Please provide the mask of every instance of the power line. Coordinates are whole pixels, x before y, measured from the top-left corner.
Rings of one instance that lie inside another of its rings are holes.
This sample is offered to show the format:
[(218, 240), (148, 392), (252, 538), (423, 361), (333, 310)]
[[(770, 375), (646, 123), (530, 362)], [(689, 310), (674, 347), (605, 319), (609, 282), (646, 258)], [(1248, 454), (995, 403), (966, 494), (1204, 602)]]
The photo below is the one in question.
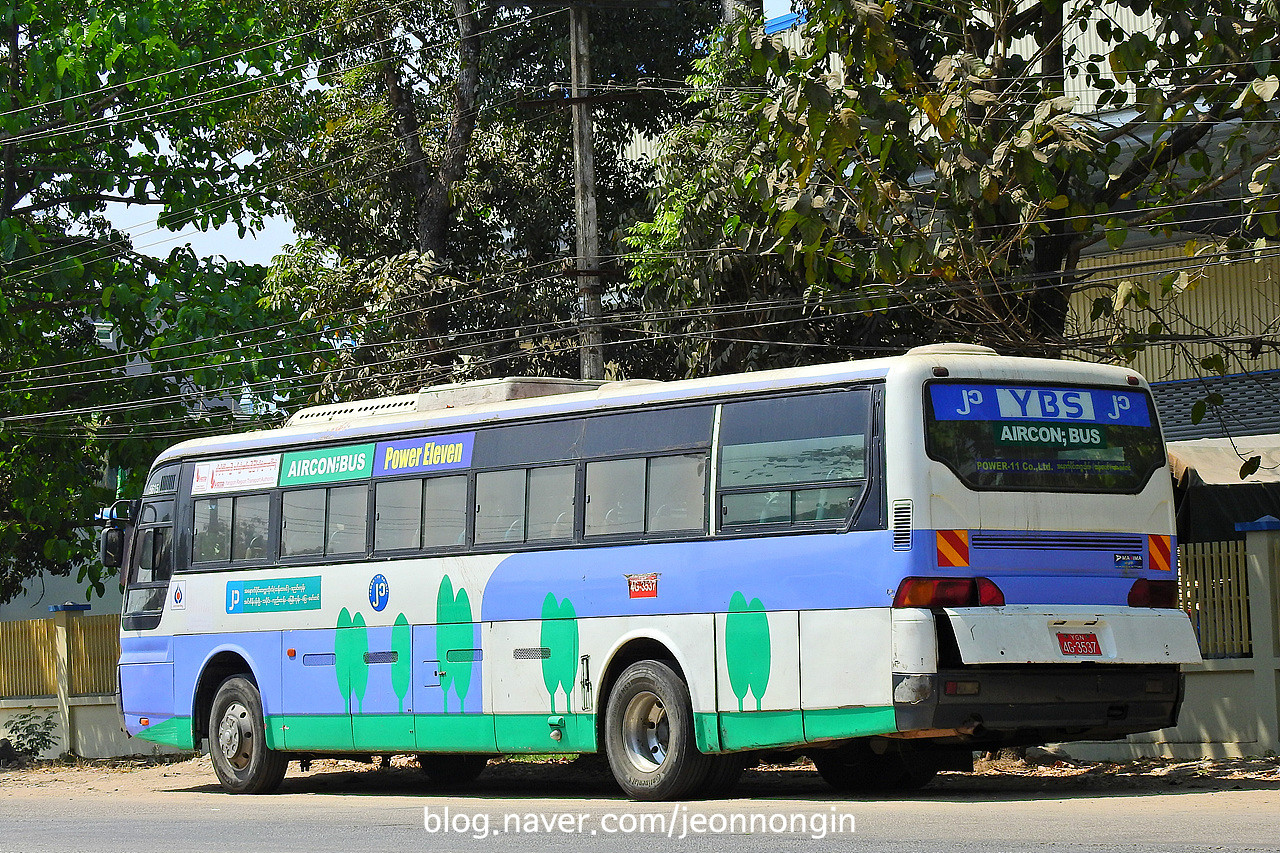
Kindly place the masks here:
[[(1181, 265), (1170, 265), (1167, 258), (1088, 267), (1077, 270), (1075, 274), (1085, 279), (1082, 287), (1099, 287), (1110, 281), (1123, 280), (1124, 275), (1101, 278), (1100, 273), (1113, 272), (1128, 274), (1148, 268), (1155, 268), (1146, 274), (1161, 275), (1198, 270), (1208, 265), (1203, 257)], [(554, 275), (522, 282), (444, 302), (432, 307), (443, 309), (527, 287), (535, 287), (558, 278)], [(1258, 252), (1252, 249), (1243, 249), (1232, 252), (1218, 252), (1209, 259), (1212, 264), (1250, 262), (1280, 256), (1280, 249)], [(48, 372), (106, 360), (114, 362), (123, 357), (119, 354), (74, 362), (40, 366), (0, 373), (0, 380), (22, 376), (29, 380), (34, 371)], [(997, 289), (992, 296), (1008, 295), (1017, 292), (1006, 290), (1014, 285), (1046, 280), (1054, 287), (1063, 273), (1045, 273), (1035, 276), (1012, 277), (995, 283)], [(168, 377), (180, 377), (198, 369), (216, 369), (221, 365), (209, 363), (152, 372), (135, 377), (138, 381)], [(42, 390), (49, 390), (98, 384), (102, 379), (91, 371), (65, 373), (61, 378), (67, 380), (75, 376), (87, 376), (92, 378), (55, 384), (42, 384)], [(657, 257), (722, 256), (769, 257), (765, 256), (750, 256), (735, 250), (712, 249), (662, 253)], [(740, 303), (745, 310), (760, 310), (772, 307), (809, 304), (801, 299)], [(929, 288), (909, 291), (914, 296), (950, 292), (963, 283), (938, 283)], [(473, 280), (473, 284), (552, 265), (559, 262), (552, 261), (510, 272), (501, 271), (492, 275)], [(361, 324), (353, 322), (345, 325), (316, 330), (328, 337), (334, 337), (342, 331), (356, 328)], [(238, 362), (251, 364), (290, 359), (290, 355), (267, 355)], [(375, 322), (382, 323), (415, 313), (420, 309), (414, 308), (378, 317)], [(217, 339), (213, 337), (201, 337), (173, 343), (166, 347), (187, 347)], [(882, 290), (887, 295), (899, 295), (901, 289), (886, 285), (872, 285), (873, 290)], [(237, 351), (240, 347), (230, 347), (226, 349), (200, 354), (205, 357)], [(288, 322), (255, 330), (246, 330), (240, 334), (286, 327)], [(616, 256), (635, 260), (652, 259), (653, 254), (642, 258), (633, 254)], [(866, 295), (851, 295), (840, 299), (871, 298)], [(731, 309), (738, 306), (720, 304), (718, 310)], [(430, 336), (417, 341), (433, 340), (438, 336)], [(467, 337), (479, 334), (474, 332), (461, 335)], [(679, 308), (671, 316), (680, 314)], [(930, 307), (927, 302), (920, 307)]]
[[(1157, 267), (1151, 275), (1199, 269), (1212, 263), (1232, 263), (1272, 258), (1280, 254), (1280, 249), (1258, 252), (1251, 248), (1230, 251), (1220, 251), (1206, 259), (1202, 256), (1199, 262), (1170, 268), (1167, 258), (1081, 268), (1076, 274), (1088, 277), (1088, 286), (1095, 287), (1105, 280), (1099, 278), (1099, 272), (1138, 270), (1149, 267)], [(115, 353), (93, 358), (0, 372), (0, 381), (30, 381), (37, 370), (46, 375), (53, 370), (67, 371), (71, 368), (108, 363), (104, 367), (112, 367), (117, 361), (131, 357), (126, 353)], [(625, 253), (604, 258), (643, 261), (656, 258), (719, 257), (776, 257), (776, 255), (749, 255), (735, 249), (716, 248), (654, 253)], [(556, 279), (555, 275), (515, 283), (431, 306), (442, 309), (528, 287), (534, 287)], [(563, 263), (559, 259), (510, 270), (504, 270), (459, 283), (465, 286), (497, 280), (508, 275), (520, 275)], [(149, 351), (154, 358), (162, 350), (186, 348), (216, 340), (224, 335), (184, 339)], [(94, 384), (100, 381), (93, 370), (63, 373), (61, 380), (83, 375), (95, 377), (83, 381), (41, 386), (48, 389)], [(1056, 280), (1062, 273), (1045, 273), (1038, 276), (1009, 277), (998, 283), (1001, 287), (1039, 280)], [(290, 328), (295, 321), (285, 321), (280, 323), (237, 331), (236, 335), (251, 335)], [(360, 326), (357, 321), (340, 325), (321, 328), (319, 332), (331, 337)], [(201, 366), (151, 372), (143, 376), (152, 378), (185, 374)], [(386, 322), (416, 313), (421, 309), (411, 308), (379, 316), (377, 322)], [(229, 347), (201, 354), (204, 358), (238, 351), (241, 347)], [(277, 360), (285, 356), (274, 355), (248, 359), (249, 364)], [(347, 312), (334, 312), (317, 317), (321, 319), (334, 317)], [(956, 285), (938, 285), (937, 289), (946, 289)], [(393, 299), (397, 301), (413, 296), (409, 294)], [(213, 369), (219, 365), (202, 365)]]
[[(24, 414), (5, 420), (6, 426), (14, 422), (89, 414), (106, 414), (144, 409), (171, 402), (182, 402), (191, 399), (192, 394), (181, 394), (151, 400), (85, 407), (79, 410)], [(367, 370), (419, 359), (421, 354), (412, 353), (371, 363), (358, 363), (346, 368), (339, 367), (302, 375), (318, 377), (317, 381), (299, 384), (295, 379), (284, 380), (295, 390), (323, 387), (328, 376), (349, 369)], [(572, 324), (557, 321), (546, 324), (523, 324), (505, 329), (469, 333), (475, 335), (519, 329), (533, 329), (519, 336), (516, 340), (532, 340), (549, 335), (569, 334), (574, 331)], [(744, 329), (812, 321), (816, 319), (831, 320), (865, 313), (860, 307), (850, 311), (769, 321), (765, 323), (755, 322), (738, 327)], [(282, 380), (272, 379), (254, 383), (239, 383), (235, 385), (198, 391), (202, 396), (211, 397), (228, 391), (250, 393), (255, 386), (276, 387)], [(918, 310), (967, 300), (970, 296), (961, 294), (925, 303), (903, 303), (881, 310), (881, 314), (893, 310)], [(696, 320), (718, 315), (726, 317), (729, 313), (754, 312), (760, 310), (762, 306), (745, 304), (741, 312), (727, 311), (721, 308), (679, 310), (692, 315), (681, 319)], [(637, 318), (653, 321), (660, 319), (659, 312), (648, 312), (641, 310), (609, 321), (605, 326), (618, 326), (635, 322)], [(529, 353), (516, 352), (476, 361), (473, 366), (485, 366), (512, 358), (526, 357)], [(1254, 341), (1258, 339), (1254, 334), (1241, 336), (1197, 337), (1199, 342), (1226, 341)], [(437, 350), (432, 355), (455, 354), (473, 348), (478, 344), (465, 344)], [(398, 376), (394, 371), (362, 377), (367, 381)], [(450, 375), (455, 367), (443, 366), (431, 371), (438, 375)], [(860, 302), (858, 296), (851, 295), (838, 301)], [(786, 345), (786, 342), (761, 341), (770, 345)], [(667, 333), (663, 337), (677, 337), (684, 333)], [(1041, 283), (1038, 288), (1054, 287), (1052, 283)], [(715, 331), (734, 331), (734, 326)], [(797, 306), (803, 306), (803, 300), (797, 300)]]

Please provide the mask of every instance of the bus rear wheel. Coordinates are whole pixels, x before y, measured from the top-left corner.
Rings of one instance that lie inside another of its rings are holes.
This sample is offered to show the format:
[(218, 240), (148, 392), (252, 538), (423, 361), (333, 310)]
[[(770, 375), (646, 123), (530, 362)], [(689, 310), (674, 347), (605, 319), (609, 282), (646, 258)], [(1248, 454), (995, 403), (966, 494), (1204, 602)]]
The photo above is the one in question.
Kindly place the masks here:
[(215, 695), (212, 705), (208, 729), (212, 764), (222, 787), (230, 793), (269, 793), (277, 788), (285, 776), (288, 761), (285, 754), (269, 749), (266, 744), (264, 714), (260, 695), (254, 683), (242, 676), (233, 676), (222, 682)]
[(613, 775), (625, 794), (634, 799), (648, 801), (679, 799), (699, 792), (712, 770), (711, 758), (697, 751), (689, 691), (683, 680), (664, 662), (647, 660), (631, 664), (619, 677), (608, 697), (605, 724), (605, 749)]
[(915, 790), (921, 788), (934, 778), (940, 766), (938, 755), (904, 744), (883, 742), (874, 746), (869, 739), (860, 739), (834, 749), (815, 752), (810, 756), (823, 779), (837, 791), (848, 792), (886, 792)]

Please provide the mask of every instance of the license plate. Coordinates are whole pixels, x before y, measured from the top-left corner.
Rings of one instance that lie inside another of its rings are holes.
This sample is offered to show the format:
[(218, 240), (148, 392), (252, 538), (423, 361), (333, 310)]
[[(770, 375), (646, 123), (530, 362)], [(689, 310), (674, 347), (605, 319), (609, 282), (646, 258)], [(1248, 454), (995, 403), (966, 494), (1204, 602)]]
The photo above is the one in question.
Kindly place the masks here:
[(1058, 633), (1057, 637), (1062, 653), (1071, 656), (1101, 656), (1102, 652), (1096, 635), (1092, 633)]

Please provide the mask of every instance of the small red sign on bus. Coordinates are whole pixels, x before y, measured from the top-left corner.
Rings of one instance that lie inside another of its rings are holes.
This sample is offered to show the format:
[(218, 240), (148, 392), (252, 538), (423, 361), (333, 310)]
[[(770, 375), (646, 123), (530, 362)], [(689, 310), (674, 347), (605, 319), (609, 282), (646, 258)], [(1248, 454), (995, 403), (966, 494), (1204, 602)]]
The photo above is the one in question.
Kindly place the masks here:
[(659, 573), (646, 573), (644, 574), (632, 574), (626, 575), (629, 589), (629, 597), (633, 599), (640, 598), (656, 598)]
[(1092, 633), (1072, 633), (1068, 634), (1058, 633), (1057, 637), (1063, 655), (1078, 656), (1101, 656), (1102, 652), (1096, 635)]

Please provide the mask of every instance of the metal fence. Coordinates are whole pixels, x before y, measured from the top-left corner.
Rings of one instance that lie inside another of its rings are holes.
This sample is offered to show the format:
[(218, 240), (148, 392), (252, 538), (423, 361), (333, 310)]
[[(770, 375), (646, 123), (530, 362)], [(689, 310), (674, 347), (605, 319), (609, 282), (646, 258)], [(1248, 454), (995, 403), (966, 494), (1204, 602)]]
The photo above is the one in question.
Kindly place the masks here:
[(0, 622), (0, 698), (23, 698), (55, 696), (57, 692), (56, 653), (56, 637), (54, 620), (50, 618), (24, 621)]
[(70, 621), (68, 634), (70, 673), (70, 695), (75, 696), (112, 694), (116, 693), (116, 665), (120, 652), (119, 636), (120, 617), (117, 613), (78, 617)]
[[(0, 623), (0, 700), (58, 696), (58, 633), (54, 618)], [(114, 695), (116, 688), (115, 668), (120, 649), (118, 636), (120, 622), (118, 614), (72, 617), (67, 624), (67, 696)]]
[(1252, 655), (1245, 541), (1227, 541), (1179, 545), (1180, 604), (1190, 616), (1198, 636), (1202, 654), (1206, 658), (1244, 658)]

